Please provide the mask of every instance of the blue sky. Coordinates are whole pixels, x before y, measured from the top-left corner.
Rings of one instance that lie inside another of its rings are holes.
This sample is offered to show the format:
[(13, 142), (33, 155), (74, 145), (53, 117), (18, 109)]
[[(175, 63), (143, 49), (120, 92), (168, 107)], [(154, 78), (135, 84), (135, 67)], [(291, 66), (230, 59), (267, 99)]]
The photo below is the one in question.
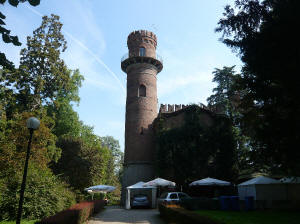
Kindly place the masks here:
[(228, 0), (189, 0), (185, 1), (173, 0), (112, 0), (108, 1), (90, 0), (41, 0), (41, 5), (32, 8), (28, 3), (19, 5), (17, 9), (7, 4), (1, 7), (1, 11), (7, 16), (6, 20), (7, 28), (12, 30), (12, 35), (17, 35), (22, 43), (21, 47), (0, 43), (1, 51), (5, 52), (8, 58), (18, 65), (20, 49), (26, 46), (26, 37), (31, 34), (41, 23), (41, 15), (55, 14), (60, 16), (65, 37), (68, 43), (68, 48), (62, 56), (69, 68), (74, 69), (78, 68), (85, 79), (80, 92), (81, 101), (79, 106), (74, 108), (79, 114), (80, 118), (86, 124), (94, 126), (95, 133), (101, 136), (110, 135), (119, 140), (122, 150), (124, 149), (125, 106), (126, 98), (126, 74), (121, 71), (120, 64), (121, 57), (128, 51), (126, 44), (128, 34), (134, 30), (147, 29), (157, 34), (158, 42), (157, 52), (163, 57), (164, 67), (162, 72), (158, 74), (158, 96), (159, 104), (173, 104), (206, 103), (206, 98), (210, 96), (215, 85), (212, 81), (214, 68), (236, 65), (240, 68), (241, 63), (238, 57), (228, 48), (218, 40), (221, 35), (214, 32), (217, 22), (222, 16), (224, 5), (234, 3)]

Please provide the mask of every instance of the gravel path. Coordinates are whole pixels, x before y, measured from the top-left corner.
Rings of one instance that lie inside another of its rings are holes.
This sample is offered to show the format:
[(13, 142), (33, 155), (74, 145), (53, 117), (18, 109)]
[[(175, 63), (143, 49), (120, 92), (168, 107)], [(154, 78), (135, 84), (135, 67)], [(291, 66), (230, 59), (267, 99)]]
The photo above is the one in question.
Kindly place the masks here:
[(95, 216), (90, 219), (88, 223), (89, 224), (127, 224), (133, 223), (146, 224), (165, 224), (161, 219), (159, 216), (159, 213), (157, 209), (134, 209), (126, 210), (122, 208), (113, 206), (107, 206), (107, 207)]

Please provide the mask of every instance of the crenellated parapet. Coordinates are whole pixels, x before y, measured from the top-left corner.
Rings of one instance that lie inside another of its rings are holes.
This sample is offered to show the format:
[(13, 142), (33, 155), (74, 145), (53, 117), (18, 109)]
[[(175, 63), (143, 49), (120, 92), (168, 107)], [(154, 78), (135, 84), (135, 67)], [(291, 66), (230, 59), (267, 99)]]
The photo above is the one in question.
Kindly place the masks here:
[(133, 32), (129, 34), (127, 41), (128, 49), (128, 54), (124, 55), (121, 60), (121, 67), (123, 71), (127, 73), (127, 68), (135, 64), (149, 64), (153, 66), (154, 66), (158, 73), (162, 70), (163, 66), (163, 63), (161, 57), (156, 53), (157, 39), (156, 35), (150, 31), (143, 30), (139, 30)]
[(151, 44), (156, 50), (157, 42), (157, 38), (155, 34), (150, 31), (144, 30), (137, 30), (139, 31), (134, 31), (129, 34), (127, 41), (128, 48), (133, 48), (136, 46), (141, 44), (142, 43)]
[[(178, 104), (161, 104), (160, 106), (159, 113), (171, 113), (182, 110), (183, 109), (189, 106), (190, 105)], [(220, 105), (206, 105), (202, 103), (199, 103), (196, 105), (205, 110), (210, 111), (216, 114), (224, 114), (225, 112), (224, 107), (223, 107)]]
[(173, 113), (173, 112), (181, 110), (187, 107), (186, 105), (180, 104), (161, 104), (160, 107), (159, 113)]

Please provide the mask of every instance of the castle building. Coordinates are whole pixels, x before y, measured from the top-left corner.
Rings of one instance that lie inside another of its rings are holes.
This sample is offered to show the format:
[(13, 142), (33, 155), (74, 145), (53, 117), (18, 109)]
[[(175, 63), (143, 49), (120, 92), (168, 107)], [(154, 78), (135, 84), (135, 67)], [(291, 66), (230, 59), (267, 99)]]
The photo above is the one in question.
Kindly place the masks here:
[[(160, 105), (159, 115), (157, 111), (157, 74), (162, 71), (163, 66), (161, 58), (156, 53), (157, 39), (155, 34), (149, 31), (139, 30), (129, 34), (127, 42), (129, 53), (124, 56), (121, 60), (121, 68), (127, 75), (126, 119), (125, 124), (125, 152), (121, 202), (125, 203), (125, 197), (126, 187), (134, 184), (140, 181), (146, 182), (154, 178), (154, 165), (155, 147), (154, 134), (157, 127), (157, 121), (163, 117), (167, 128), (177, 128), (181, 126), (185, 123), (185, 113), (188, 108), (184, 105)], [(211, 114), (222, 114), (218, 108), (209, 108), (202, 104), (198, 105), (202, 113), (200, 123), (204, 126), (211, 126), (214, 120)]]
[(157, 115), (157, 75), (163, 68), (162, 60), (156, 54), (157, 39), (155, 34), (149, 31), (141, 30), (139, 31), (135, 31), (129, 34), (127, 42), (129, 53), (122, 58), (121, 63), (121, 67), (124, 72), (127, 73), (127, 87), (126, 110), (125, 133), (125, 145), (124, 168), (122, 188), (122, 198), (124, 199), (124, 191), (126, 187), (134, 184), (140, 181), (150, 181), (154, 176), (153, 160), (154, 154), (153, 128), (152, 124)]

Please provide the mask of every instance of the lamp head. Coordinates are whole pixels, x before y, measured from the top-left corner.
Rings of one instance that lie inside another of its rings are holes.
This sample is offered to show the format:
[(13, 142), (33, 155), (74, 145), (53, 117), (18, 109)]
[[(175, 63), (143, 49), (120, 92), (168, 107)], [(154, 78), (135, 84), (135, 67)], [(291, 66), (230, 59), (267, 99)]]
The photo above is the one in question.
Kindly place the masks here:
[(27, 128), (30, 129), (35, 130), (39, 128), (40, 122), (37, 118), (33, 117), (29, 117), (31, 118), (28, 118), (26, 124), (27, 122)]

